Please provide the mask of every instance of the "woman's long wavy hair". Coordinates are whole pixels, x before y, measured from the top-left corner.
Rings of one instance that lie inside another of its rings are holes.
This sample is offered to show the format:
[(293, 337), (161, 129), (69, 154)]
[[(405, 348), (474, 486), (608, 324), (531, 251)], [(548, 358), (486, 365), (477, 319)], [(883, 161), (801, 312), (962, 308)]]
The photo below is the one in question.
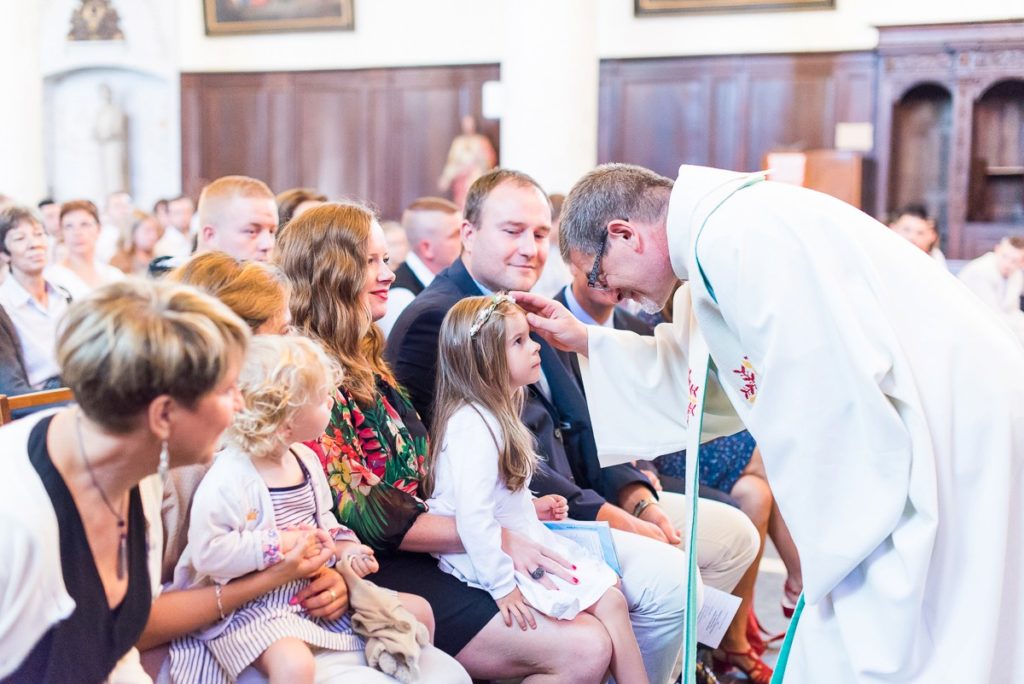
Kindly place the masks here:
[(277, 236), (276, 261), (291, 286), (290, 307), (293, 327), (302, 334), (320, 342), (343, 368), (345, 387), (362, 406), (371, 406), (375, 400), (376, 387), (375, 374), (392, 384), (397, 384), (383, 357), (385, 337), (372, 320), (370, 309), (363, 295), (368, 259), (368, 240), (376, 216), (366, 207), (352, 203), (330, 203), (309, 210), (289, 222)]
[(523, 387), (512, 391), (506, 348), (505, 318), (525, 314), (516, 304), (505, 301), (499, 302), (473, 337), (471, 330), (481, 313), (493, 305), (493, 296), (464, 298), (452, 308), (445, 318), (440, 331), (437, 385), (435, 399), (434, 432), (426, 465), (426, 474), (421, 483), (422, 496), (428, 497), (433, 493), (436, 463), (443, 445), (448, 422), (461, 407), (477, 405), (484, 407), (496, 417), (501, 433), (494, 436), (499, 453), (498, 470), (500, 478), (507, 489), (514, 492), (523, 488), (534, 472), (538, 457), (534, 449), (534, 437), (520, 419), (524, 398)]

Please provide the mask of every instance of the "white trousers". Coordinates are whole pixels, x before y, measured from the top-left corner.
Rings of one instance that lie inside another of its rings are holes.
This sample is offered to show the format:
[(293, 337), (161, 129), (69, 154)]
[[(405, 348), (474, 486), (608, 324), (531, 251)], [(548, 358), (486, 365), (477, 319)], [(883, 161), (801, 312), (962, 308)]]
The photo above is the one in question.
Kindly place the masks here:
[[(623, 590), (629, 604), (632, 625), (639, 644), (651, 684), (664, 684), (669, 681), (683, 642), (687, 578), (686, 556), (680, 549), (644, 536), (612, 529), (612, 535), (623, 573)], [(731, 591), (755, 558), (759, 544), (759, 535), (750, 520), (741, 511), (720, 502), (700, 499), (698, 505), (697, 562), (704, 582), (723, 591)], [(673, 525), (681, 529), (687, 515), (686, 496), (663, 492), (659, 498)]]

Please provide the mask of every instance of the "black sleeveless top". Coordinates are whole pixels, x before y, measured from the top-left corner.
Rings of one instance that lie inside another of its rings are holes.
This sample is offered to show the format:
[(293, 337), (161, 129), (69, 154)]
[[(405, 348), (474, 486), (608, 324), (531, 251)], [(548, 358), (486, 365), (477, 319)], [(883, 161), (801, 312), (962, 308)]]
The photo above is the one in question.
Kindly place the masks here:
[(58, 520), (62, 571), (65, 587), (77, 606), (70, 616), (47, 631), (19, 667), (6, 681), (38, 684), (64, 682), (99, 683), (106, 679), (119, 659), (136, 644), (148, 620), (152, 599), (147, 560), (146, 524), (138, 487), (131, 489), (128, 516), (128, 585), (126, 595), (117, 607), (110, 609), (80, 516), (65, 482), (53, 464), (46, 445), (46, 438), (52, 415), (41, 420), (31, 431), (27, 447), (30, 461), (42, 480)]

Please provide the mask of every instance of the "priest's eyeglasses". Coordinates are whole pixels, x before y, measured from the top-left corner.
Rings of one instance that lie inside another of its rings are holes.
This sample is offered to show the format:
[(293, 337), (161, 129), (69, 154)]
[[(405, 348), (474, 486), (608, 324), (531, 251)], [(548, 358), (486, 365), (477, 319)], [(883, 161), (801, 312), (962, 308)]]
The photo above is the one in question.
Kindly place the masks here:
[[(609, 235), (606, 229), (601, 241), (600, 245), (596, 253), (593, 265), (587, 277), (587, 284), (589, 288), (599, 291), (608, 291), (610, 288), (601, 272), (602, 261), (607, 249)], [(628, 219), (619, 219), (623, 222), (628, 222)]]

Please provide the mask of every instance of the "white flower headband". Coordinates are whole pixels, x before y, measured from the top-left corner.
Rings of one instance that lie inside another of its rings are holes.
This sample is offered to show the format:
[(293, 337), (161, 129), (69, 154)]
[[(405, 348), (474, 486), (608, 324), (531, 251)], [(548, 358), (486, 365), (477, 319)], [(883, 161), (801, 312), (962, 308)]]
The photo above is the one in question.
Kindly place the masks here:
[(515, 299), (506, 292), (502, 292), (493, 295), (492, 300), (487, 306), (479, 312), (469, 332), (471, 339), (474, 339), (481, 329), (501, 303), (506, 302), (511, 304), (515, 304)]

